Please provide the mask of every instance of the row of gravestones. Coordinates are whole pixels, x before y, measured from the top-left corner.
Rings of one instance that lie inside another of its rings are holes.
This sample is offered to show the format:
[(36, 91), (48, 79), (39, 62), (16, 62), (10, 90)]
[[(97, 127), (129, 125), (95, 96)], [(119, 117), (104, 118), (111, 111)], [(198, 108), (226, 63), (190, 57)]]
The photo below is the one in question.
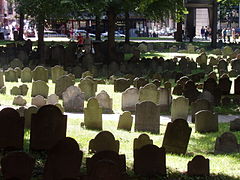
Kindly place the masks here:
[[(89, 146), (89, 150), (95, 154), (91, 158), (87, 158), (86, 161), (87, 175), (80, 174), (80, 169), (82, 164), (83, 152), (79, 149), (79, 145), (74, 139), (67, 137), (63, 138), (57, 142), (53, 147), (49, 149), (46, 162), (44, 168), (43, 176), (45, 180), (50, 180), (53, 176), (55, 179), (78, 178), (84, 175), (84, 179), (94, 180), (99, 178), (120, 180), (129, 178), (126, 173), (126, 159), (124, 154), (119, 154), (119, 141), (116, 141), (113, 135), (107, 131), (102, 131), (95, 138), (90, 141)], [(154, 145), (152, 140), (145, 134), (141, 134), (138, 138), (134, 139), (134, 148), (133, 152), (134, 156), (133, 169), (136, 175), (148, 177), (161, 176), (166, 176), (167, 172), (166, 165), (166, 152), (164, 147), (160, 148)], [(17, 178), (27, 180), (31, 179), (33, 169), (35, 165), (35, 159), (26, 153), (24, 152), (13, 152), (8, 154), (1, 159), (2, 174), (5, 179)], [(209, 160), (200, 155), (196, 155), (188, 164), (188, 169), (187, 174), (190, 176), (209, 176), (210, 174)], [(217, 147), (216, 153), (230, 153), (225, 151), (224, 152), (220, 151), (228, 146), (228, 151), (231, 144), (232, 146), (232, 134), (224, 133), (217, 141), (215, 148)], [(108, 142), (103, 144), (103, 141)]]

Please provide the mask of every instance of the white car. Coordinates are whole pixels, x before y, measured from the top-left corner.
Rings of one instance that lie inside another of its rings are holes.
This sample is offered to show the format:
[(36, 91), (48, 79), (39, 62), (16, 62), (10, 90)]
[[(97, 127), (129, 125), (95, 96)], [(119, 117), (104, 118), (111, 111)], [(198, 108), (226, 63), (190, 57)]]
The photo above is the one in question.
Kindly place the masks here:
[(50, 37), (67, 37), (67, 35), (65, 34), (60, 34), (55, 31), (44, 31), (44, 37), (47, 37), (45, 38)]
[[(117, 31), (115, 31), (115, 37), (125, 37), (125, 35), (120, 33)], [(104, 32), (106, 33), (102, 33), (101, 36), (104, 37), (108, 37), (108, 32)]]
[[(87, 32), (86, 30), (74, 30), (74, 35), (77, 36), (79, 35), (80, 32), (82, 36), (86, 36)], [(96, 36), (96, 35), (92, 33), (88, 33), (90, 37), (95, 38)]]

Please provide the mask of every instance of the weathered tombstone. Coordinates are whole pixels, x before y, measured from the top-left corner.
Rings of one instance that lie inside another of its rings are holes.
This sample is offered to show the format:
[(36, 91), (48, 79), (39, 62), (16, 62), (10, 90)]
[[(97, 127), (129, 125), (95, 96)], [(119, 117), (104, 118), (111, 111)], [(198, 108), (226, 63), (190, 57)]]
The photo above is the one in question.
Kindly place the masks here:
[(133, 117), (131, 116), (131, 112), (127, 111), (128, 112), (125, 112), (121, 115), (120, 115), (117, 129), (120, 130), (120, 129), (122, 130), (131, 131), (133, 121)]
[(21, 78), (21, 69), (18, 67), (16, 67), (15, 69), (14, 67), (14, 71), (16, 71), (18, 79), (19, 78)]
[(112, 101), (113, 101), (111, 97), (110, 99), (110, 97), (106, 91), (102, 90), (96, 97), (96, 98), (98, 101), (100, 107), (102, 108), (104, 114), (105, 113), (111, 113), (109, 114), (113, 113), (112, 106)]
[(12, 108), (5, 108), (0, 111), (0, 149), (11, 150), (18, 150), (23, 149), (24, 133), (24, 119), (20, 117), (19, 113), (14, 109)]
[(67, 88), (74, 85), (75, 83), (73, 79), (67, 75), (65, 75), (61, 77), (56, 81), (55, 89), (55, 93), (58, 97), (59, 95), (59, 98), (62, 98), (62, 94), (65, 90), (66, 91)]
[(219, 87), (221, 91), (221, 94), (224, 95), (229, 95), (230, 93), (232, 82), (229, 78), (230, 77), (222, 78), (222, 76), (219, 80)]
[(37, 66), (32, 72), (33, 79), (34, 81), (41, 80), (47, 82), (48, 82), (48, 70), (42, 66)]
[(218, 115), (210, 111), (206, 110), (202, 110), (195, 113), (195, 128), (196, 132), (204, 133), (209, 132), (217, 132), (218, 130)]
[(82, 77), (83, 79), (88, 76), (94, 77), (93, 76), (93, 75), (90, 71), (86, 71), (82, 73)]
[(34, 97), (32, 97), (32, 99), (31, 104), (37, 106), (37, 107), (41, 107), (45, 105), (46, 105), (46, 100), (43, 96), (39, 95), (38, 95)]
[(13, 59), (10, 63), (10, 67), (14, 68), (18, 67), (22, 69), (23, 68), (23, 64), (22, 61), (21, 61), (17, 58)]
[(138, 90), (140, 87), (146, 86), (144, 85), (148, 84), (148, 81), (144, 78), (142, 77), (138, 78), (139, 77), (135, 78), (133, 84), (134, 84), (134, 88), (135, 86)]
[(159, 91), (157, 89), (156, 85), (152, 84), (154, 83), (150, 83), (144, 86), (145, 87), (140, 87), (139, 92), (139, 101), (140, 103), (146, 101), (150, 101), (156, 104), (160, 103), (159, 102)]
[(5, 71), (5, 81), (8, 82), (18, 82), (17, 72), (11, 68), (7, 68), (9, 69)]
[(63, 98), (63, 105), (66, 112), (83, 112), (84, 106), (84, 93), (82, 92), (81, 91), (79, 87), (75, 86), (71, 86), (67, 88), (65, 92), (64, 91), (62, 96)]
[(68, 137), (61, 139), (54, 147), (49, 150), (46, 163), (45, 162), (44, 173), (44, 180), (52, 180), (52, 176), (55, 179), (76, 178), (80, 176), (80, 168), (82, 163), (83, 153), (79, 148), (79, 146), (77, 142), (72, 138)]
[(135, 112), (136, 110), (136, 105), (138, 102), (139, 97), (139, 93), (137, 88), (129, 88), (125, 90), (122, 94), (122, 110), (125, 111)]
[(13, 95), (21, 95), (21, 91), (19, 87), (15, 86), (10, 90), (10, 94)]
[(56, 94), (52, 94), (48, 96), (47, 99), (47, 104), (51, 104), (54, 105), (58, 103), (59, 98)]
[(180, 95), (179, 96), (183, 94), (183, 87), (179, 84), (177, 84), (173, 89), (173, 90), (172, 94), (176, 95)]
[(121, 78), (117, 78), (119, 79), (114, 80), (114, 92), (123, 92), (131, 86), (131, 83), (129, 79)]
[(173, 99), (171, 109), (171, 117), (172, 121), (176, 120), (177, 119), (183, 119), (187, 120), (188, 116), (189, 104), (189, 100), (187, 98), (183, 97), (179, 97), (175, 99)]
[(134, 139), (133, 148), (133, 150), (140, 149), (144, 146), (149, 144), (153, 144), (153, 140), (151, 139), (150, 138), (147, 134), (140, 134), (139, 137)]
[(207, 57), (206, 53), (201, 53), (199, 57), (196, 58), (196, 62), (200, 65), (204, 64), (205, 66), (207, 63)]
[(194, 102), (198, 97), (200, 93), (197, 89), (194, 82), (191, 80), (190, 80), (186, 82), (184, 86), (183, 92), (183, 96), (184, 94), (185, 98), (188, 98), (190, 103)]
[(91, 98), (88, 100), (87, 107), (88, 108), (84, 108), (84, 123), (86, 127), (86, 128), (91, 129), (95, 129), (102, 130), (102, 110), (99, 106), (98, 102), (96, 98)]
[(145, 131), (157, 134), (161, 133), (160, 132), (160, 110), (159, 106), (154, 103), (149, 101), (144, 101), (146, 102), (138, 103), (136, 106), (135, 125), (135, 131)]
[(148, 144), (139, 149), (136, 149), (134, 155), (134, 166), (133, 164), (134, 172), (137, 174), (143, 176), (152, 176), (156, 175), (157, 176), (162, 175), (166, 175), (166, 153), (164, 147), (160, 148), (154, 145), (150, 144)]
[(170, 108), (171, 98), (169, 89), (165, 88), (160, 88), (158, 89), (159, 93), (159, 103), (158, 103), (160, 107), (160, 112), (169, 112)]
[(4, 81), (3, 74), (4, 74), (2, 69), (1, 71), (0, 69), (0, 88), (4, 87)]
[(33, 97), (39, 95), (40, 95), (46, 98), (48, 97), (49, 88), (46, 82), (41, 80), (37, 80), (39, 81), (34, 81), (32, 84), (32, 89), (31, 96)]
[(101, 132), (97, 134), (97, 136), (93, 139), (90, 140), (89, 145), (89, 152), (96, 153), (102, 151), (113, 151), (117, 153), (119, 153), (119, 141), (114, 139), (116, 138), (114, 136), (111, 132), (107, 131), (101, 131)]
[(173, 122), (169, 122), (166, 129), (163, 140), (162, 147), (164, 147), (168, 153), (183, 154), (185, 154), (187, 150), (188, 145), (192, 129), (189, 127), (187, 121), (183, 119), (177, 119)]
[(223, 51), (222, 49), (222, 54), (225, 56), (231, 56), (233, 53), (233, 51), (231, 47), (229, 46), (224, 46)]
[(21, 106), (25, 106), (27, 103), (28, 102), (24, 99), (23, 98), (22, 96), (16, 96), (15, 98), (14, 96), (13, 105)]
[(201, 155), (198, 155), (196, 156), (192, 159), (193, 160), (188, 162), (188, 173), (187, 171), (188, 176), (209, 176), (210, 172), (209, 161), (209, 159), (205, 159), (205, 157)]
[(63, 67), (62, 67), (58, 65), (55, 66), (51, 68), (51, 72), (52, 82), (55, 83), (56, 83), (56, 82), (61, 76), (65, 75), (65, 71), (64, 71)]
[(26, 96), (28, 91), (28, 86), (25, 84), (23, 84), (19, 86), (20, 92), (21, 90), (21, 95)]
[(230, 131), (240, 131), (240, 119), (238, 118), (236, 118), (236, 119), (230, 122)]
[(32, 72), (30, 68), (28, 67), (26, 67), (22, 70), (21, 75), (21, 82), (32, 82)]
[(85, 100), (87, 100), (92, 97), (95, 97), (95, 94), (97, 90), (97, 85), (95, 81), (94, 80), (87, 77), (83, 78), (85, 79), (80, 80), (80, 82), (78, 86), (81, 90), (83, 93), (84, 91)]
[(204, 99), (199, 99), (191, 103), (191, 107), (192, 119), (193, 124), (195, 121), (195, 113), (197, 113), (199, 111), (203, 110), (207, 110), (212, 111), (212, 109), (213, 109), (211, 104), (208, 100)]
[(30, 149), (33, 150), (48, 150), (52, 148), (59, 140), (66, 137), (67, 121), (67, 116), (62, 114), (62, 113), (59, 108), (53, 105), (46, 105), (44, 106), (43, 106), (38, 110), (36, 114), (32, 114), (31, 126), (30, 141)]
[(226, 61), (222, 59), (223, 60), (220, 60), (217, 66), (218, 66), (218, 72), (224, 71), (222, 72), (228, 72), (228, 62), (226, 62)]
[(220, 137), (217, 137), (215, 144), (214, 153), (217, 154), (226, 154), (235, 153), (239, 153), (239, 147), (238, 142), (236, 137), (233, 133), (229, 132), (227, 132), (223, 133)]
[(3, 176), (4, 179), (8, 180), (12, 179), (27, 180), (31, 180), (33, 170), (35, 163), (35, 159), (26, 153), (24, 152), (12, 152), (8, 154), (1, 159), (1, 169)]
[(25, 124), (25, 128), (30, 129), (31, 128), (31, 124), (32, 114), (36, 114), (38, 110), (39, 109), (35, 106), (30, 106), (29, 108), (25, 109), (24, 114), (25, 123), (23, 124)]

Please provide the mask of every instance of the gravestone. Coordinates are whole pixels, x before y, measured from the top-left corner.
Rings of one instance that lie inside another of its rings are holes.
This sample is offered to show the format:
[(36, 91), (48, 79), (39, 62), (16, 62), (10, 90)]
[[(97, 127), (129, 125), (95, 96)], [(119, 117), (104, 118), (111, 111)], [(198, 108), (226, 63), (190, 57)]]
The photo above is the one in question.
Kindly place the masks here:
[(4, 81), (3, 74), (4, 74), (2, 69), (1, 71), (0, 69), (0, 88), (4, 87)]
[(21, 82), (24, 82), (22, 83), (27, 82), (32, 82), (32, 72), (30, 68), (28, 67), (26, 67), (22, 70), (21, 75)]
[(213, 71), (208, 74), (208, 78), (211, 78), (215, 80), (216, 82), (217, 80), (217, 76), (216, 72)]
[(13, 95), (21, 95), (21, 91), (19, 87), (15, 86), (10, 90), (10, 94)]
[(36, 81), (41, 80), (47, 82), (48, 82), (48, 70), (42, 66), (37, 66), (32, 72), (33, 80)]
[(200, 56), (199, 55), (196, 59), (196, 63), (197, 61), (198, 65), (202, 65), (202, 64), (206, 65), (207, 63), (207, 57), (206, 53), (201, 53)]
[(112, 103), (113, 101), (111, 97), (110, 99), (110, 97), (106, 91), (102, 90), (96, 97), (96, 98), (98, 101), (100, 107), (102, 108), (103, 112), (103, 113), (107, 113), (108, 115), (108, 113), (112, 114), (113, 112), (112, 107)]
[(240, 131), (240, 119), (238, 118), (236, 118), (236, 119), (230, 122), (230, 131)]
[(84, 93), (76, 86), (71, 86), (66, 89), (66, 90), (63, 94), (63, 105), (66, 112), (83, 112), (84, 106)]
[(40, 107), (36, 114), (32, 114), (31, 128), (30, 139), (30, 149), (33, 150), (48, 150), (52, 148), (59, 140), (66, 137), (67, 121), (67, 116), (62, 114), (62, 113), (59, 108), (53, 105), (47, 105)]
[(160, 88), (158, 89), (159, 93), (159, 103), (158, 103), (160, 107), (160, 112), (169, 112), (170, 108), (171, 98), (170, 94), (169, 89), (165, 88)]
[(224, 95), (229, 95), (230, 93), (232, 82), (233, 81), (230, 81), (229, 77), (223, 78), (222, 76), (219, 80), (219, 87), (221, 91), (221, 94)]
[(119, 79), (114, 80), (114, 92), (123, 92), (131, 86), (131, 83), (129, 79), (121, 78), (117, 78)]
[(88, 108), (84, 108), (84, 123), (87, 129), (92, 129), (102, 130), (102, 110), (99, 106), (98, 102), (96, 98), (91, 98), (88, 100), (87, 107)]
[(196, 156), (192, 159), (193, 160), (188, 162), (188, 173), (187, 171), (188, 176), (209, 176), (210, 174), (209, 159), (205, 159), (205, 157), (201, 155), (198, 155)]
[(120, 130), (122, 130), (131, 131), (133, 120), (133, 116), (132, 118), (131, 112), (127, 111), (128, 112), (125, 112), (121, 115), (120, 115), (117, 129)]
[(17, 72), (11, 68), (7, 68), (9, 69), (5, 71), (5, 81), (8, 82), (18, 82)]
[(35, 163), (35, 159), (26, 153), (24, 152), (13, 152), (9, 153), (1, 159), (1, 169), (3, 177), (3, 178), (8, 180), (12, 179), (27, 180), (31, 180), (32, 174), (34, 167)]
[(227, 132), (223, 133), (219, 138), (218, 136), (215, 143), (214, 154), (222, 154), (239, 153), (239, 151), (240, 153), (239, 148), (238, 142), (236, 137), (233, 133), (229, 132)]
[(94, 77), (93, 76), (93, 75), (90, 71), (86, 71), (82, 73), (82, 77), (83, 79), (88, 76)]
[(236, 95), (240, 95), (240, 75), (238, 76), (237, 77), (234, 81), (234, 94)]
[(34, 81), (32, 84), (32, 89), (31, 96), (33, 97), (39, 95), (40, 95), (46, 98), (48, 97), (49, 88), (46, 82), (41, 80), (37, 80), (39, 81)]
[(87, 100), (92, 97), (95, 97), (95, 94), (97, 90), (97, 85), (95, 81), (94, 80), (87, 77), (81, 80), (80, 81), (80, 82), (78, 86), (84, 94), (85, 98), (85, 100)]
[(16, 71), (18, 79), (19, 78), (21, 78), (21, 69), (18, 67), (16, 67), (15, 69), (14, 67), (14, 71)]
[(157, 89), (156, 85), (152, 84), (154, 83), (150, 83), (144, 86), (145, 87), (140, 87), (139, 92), (139, 103), (146, 101), (150, 101), (156, 104), (160, 103), (159, 102), (159, 91)]
[(80, 168), (82, 163), (83, 153), (79, 148), (79, 146), (77, 142), (73, 138), (67, 137), (62, 139), (54, 146), (54, 147), (49, 150), (46, 163), (45, 162), (44, 173), (44, 180), (52, 180), (52, 176), (55, 179), (76, 178), (80, 176)]
[(117, 153), (119, 153), (119, 141), (114, 139), (116, 138), (114, 136), (112, 133), (108, 131), (101, 131), (101, 132), (97, 134), (95, 138), (90, 140), (89, 145), (89, 152), (93, 153), (97, 153), (103, 151), (113, 151)]
[(209, 132), (217, 132), (218, 130), (218, 115), (207, 110), (202, 110), (197, 112), (196, 111), (195, 118), (195, 128), (196, 132), (204, 133)]
[(193, 124), (195, 121), (195, 113), (197, 113), (199, 111), (203, 110), (207, 110), (212, 111), (213, 108), (211, 104), (208, 100), (204, 99), (199, 99), (191, 103), (191, 107), (192, 119)]
[(28, 102), (24, 99), (23, 98), (22, 96), (16, 96), (15, 98), (14, 96), (13, 105), (21, 106), (25, 106), (27, 103)]
[(190, 103), (195, 102), (193, 101), (197, 100), (198, 97), (200, 93), (197, 89), (194, 82), (191, 80), (190, 80), (186, 82), (183, 89), (183, 94), (185, 98), (188, 98)]
[(5, 108), (0, 111), (0, 149), (11, 150), (19, 150), (23, 149), (24, 133), (24, 119), (20, 117), (19, 113), (14, 109), (12, 108)]
[(22, 69), (23, 68), (23, 64), (22, 61), (19, 60), (21, 59), (15, 58), (10, 62), (10, 67), (14, 68), (18, 67)]
[(140, 87), (144, 87), (147, 83), (148, 85), (148, 81), (144, 78), (142, 77), (138, 78), (139, 77), (135, 78), (133, 84), (134, 84), (134, 88), (135, 86), (138, 90)]
[(65, 75), (65, 71), (64, 71), (63, 67), (62, 67), (58, 65), (55, 66), (51, 68), (51, 72), (52, 82), (55, 83), (56, 83), (57, 80), (64, 75)]
[(228, 62), (226, 62), (226, 61), (222, 59), (223, 60), (220, 60), (217, 66), (218, 66), (218, 72), (224, 71), (222, 72), (228, 72)]
[(147, 134), (140, 134), (139, 137), (134, 139), (133, 148), (133, 150), (140, 149), (144, 146), (149, 144), (153, 144), (153, 140), (151, 139), (150, 138)]
[(26, 96), (28, 91), (28, 86), (25, 84), (20, 85), (19, 87), (21, 94), (21, 95)]
[(172, 121), (176, 120), (177, 119), (183, 119), (187, 120), (188, 116), (189, 104), (189, 100), (187, 98), (183, 97), (179, 97), (175, 99), (173, 99), (171, 109), (171, 117)]
[(164, 147), (160, 148), (154, 145), (150, 144), (148, 144), (139, 149), (136, 149), (134, 155), (134, 163), (133, 168), (135, 173), (142, 176), (149, 176), (160, 175), (166, 175), (166, 153)]
[(24, 122), (25, 128), (30, 129), (31, 128), (31, 124), (32, 114), (36, 114), (38, 110), (39, 109), (35, 106), (30, 106), (29, 108), (25, 109), (24, 114), (25, 124)]
[(233, 53), (233, 51), (231, 47), (229, 46), (224, 46), (222, 52), (223, 55), (226, 56), (231, 56)]
[(58, 103), (59, 99), (59, 98), (56, 94), (52, 94), (48, 96), (47, 99), (47, 104), (51, 104), (54, 105)]
[(55, 88), (55, 93), (58, 97), (59, 95), (59, 98), (62, 98), (62, 94), (65, 90), (66, 91), (67, 88), (74, 85), (75, 83), (73, 79), (68, 75), (65, 75), (61, 77), (56, 81)]
[(135, 125), (135, 131), (145, 131), (157, 134), (161, 133), (160, 132), (160, 107), (154, 103), (149, 101), (144, 101), (146, 102), (138, 103), (136, 106)]
[(179, 84), (177, 84), (173, 89), (173, 90), (172, 94), (175, 95), (181, 96), (183, 93), (183, 87)]
[(169, 122), (166, 129), (163, 140), (162, 147), (164, 147), (166, 151), (166, 152), (170, 153), (179, 154), (185, 154), (187, 150), (188, 145), (192, 129), (189, 127), (187, 121), (183, 119), (177, 119), (173, 122)]
[(122, 94), (122, 110), (125, 111), (135, 112), (136, 110), (136, 105), (138, 102), (139, 97), (139, 93), (137, 88), (129, 88), (125, 90)]
[(31, 104), (37, 106), (37, 107), (41, 107), (45, 105), (46, 105), (46, 100), (43, 96), (39, 95), (38, 95), (34, 97), (32, 97), (32, 99)]

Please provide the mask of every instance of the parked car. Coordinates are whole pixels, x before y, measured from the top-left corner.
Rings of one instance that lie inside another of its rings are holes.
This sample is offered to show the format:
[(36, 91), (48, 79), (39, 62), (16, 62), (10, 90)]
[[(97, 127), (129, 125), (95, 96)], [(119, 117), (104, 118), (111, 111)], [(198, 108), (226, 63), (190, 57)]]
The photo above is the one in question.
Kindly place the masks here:
[[(117, 31), (115, 31), (115, 37), (125, 37), (125, 35), (120, 33)], [(102, 33), (101, 36), (104, 37), (108, 37), (108, 32), (104, 32), (106, 33)]]
[[(74, 30), (74, 36), (78, 36), (79, 34), (80, 32), (82, 36), (85, 37), (87, 33), (87, 31), (85, 30)], [(96, 35), (92, 33), (88, 33), (90, 37), (95, 38), (96, 36)]]
[(44, 31), (44, 37), (47, 37), (45, 38), (50, 37), (66, 37), (68, 36), (64, 34), (60, 34), (55, 31)]
[(240, 36), (240, 28), (236, 28), (235, 31), (235, 33), (237, 40)]

